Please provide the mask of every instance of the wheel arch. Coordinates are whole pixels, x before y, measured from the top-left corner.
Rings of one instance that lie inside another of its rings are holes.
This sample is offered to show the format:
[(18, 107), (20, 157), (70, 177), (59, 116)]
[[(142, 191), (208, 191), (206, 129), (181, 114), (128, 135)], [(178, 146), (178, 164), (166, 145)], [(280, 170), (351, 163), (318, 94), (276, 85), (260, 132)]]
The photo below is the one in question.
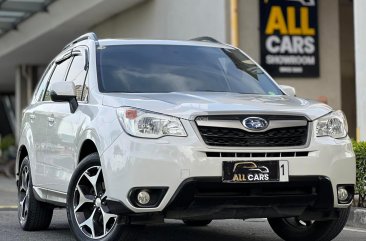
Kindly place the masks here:
[(27, 156), (32, 155), (31, 151), (34, 143), (33, 142), (33, 134), (31, 129), (29, 123), (25, 122), (24, 127), (20, 133), (20, 135), (18, 143), (18, 147), (16, 156), (15, 171), (16, 180), (18, 180), (19, 175), (19, 171), (24, 158)]
[(78, 164), (87, 156), (90, 154), (95, 153), (95, 152), (99, 153), (96, 145), (93, 140), (89, 139), (85, 139), (87, 140), (84, 140), (80, 148), (78, 159)]
[(20, 168), (23, 161), (25, 157), (29, 155), (28, 153), (28, 149), (27, 148), (24, 144), (22, 145), (18, 148), (16, 165), (15, 172), (17, 179), (18, 180)]

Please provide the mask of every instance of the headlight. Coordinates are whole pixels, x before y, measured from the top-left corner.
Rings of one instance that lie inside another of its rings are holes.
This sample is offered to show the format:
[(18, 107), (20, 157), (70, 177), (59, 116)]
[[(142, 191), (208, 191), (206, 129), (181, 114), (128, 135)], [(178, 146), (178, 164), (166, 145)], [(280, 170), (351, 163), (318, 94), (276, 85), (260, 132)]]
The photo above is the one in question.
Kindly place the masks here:
[(130, 107), (122, 107), (117, 109), (117, 115), (125, 131), (129, 134), (133, 136), (147, 138), (157, 138), (165, 136), (187, 136), (187, 135), (179, 119), (174, 117), (158, 114)]
[(346, 118), (343, 112), (339, 110), (340, 111), (335, 111), (325, 116), (318, 119), (316, 129), (316, 134), (318, 137), (323, 136), (329, 136), (335, 138), (343, 138), (347, 136), (348, 130), (348, 126)]

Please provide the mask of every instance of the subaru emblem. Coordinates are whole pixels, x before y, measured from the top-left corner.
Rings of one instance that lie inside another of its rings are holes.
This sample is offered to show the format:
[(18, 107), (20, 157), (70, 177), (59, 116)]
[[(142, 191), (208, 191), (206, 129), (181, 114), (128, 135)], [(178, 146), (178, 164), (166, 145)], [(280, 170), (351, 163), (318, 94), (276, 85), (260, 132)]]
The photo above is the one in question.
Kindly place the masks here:
[(243, 125), (246, 129), (254, 131), (258, 131), (266, 129), (268, 127), (268, 123), (265, 119), (258, 117), (249, 117), (243, 120)]

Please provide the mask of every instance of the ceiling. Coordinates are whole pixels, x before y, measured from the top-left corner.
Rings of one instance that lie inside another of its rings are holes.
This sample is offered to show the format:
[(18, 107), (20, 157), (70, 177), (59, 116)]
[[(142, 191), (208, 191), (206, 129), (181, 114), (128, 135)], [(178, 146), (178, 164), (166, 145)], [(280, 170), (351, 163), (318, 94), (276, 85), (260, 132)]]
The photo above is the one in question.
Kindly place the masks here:
[(15, 69), (19, 64), (45, 66), (53, 57), (57, 55), (66, 44), (80, 35), (90, 31), (92, 27), (101, 22), (130, 7), (144, 1), (142, 0), (40, 0), (0, 0), (0, 28), (3, 32), (0, 36), (0, 93), (10, 93), (14, 92), (15, 86)]
[(30, 17), (34, 14), (38, 12), (43, 12), (47, 11), (47, 7), (56, 0), (0, 0), (0, 37), (8, 32), (12, 30), (17, 29), (18, 25)]

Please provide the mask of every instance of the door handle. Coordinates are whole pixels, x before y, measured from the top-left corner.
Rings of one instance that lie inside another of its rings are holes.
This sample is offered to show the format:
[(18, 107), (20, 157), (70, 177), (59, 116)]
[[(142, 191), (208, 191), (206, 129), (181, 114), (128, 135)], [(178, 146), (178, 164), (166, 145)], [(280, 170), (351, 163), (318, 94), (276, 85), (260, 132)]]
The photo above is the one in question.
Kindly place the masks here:
[(53, 117), (48, 117), (48, 121), (50, 126), (52, 126), (54, 124), (55, 120)]
[(32, 123), (35, 119), (35, 115), (34, 114), (30, 114), (29, 117)]

